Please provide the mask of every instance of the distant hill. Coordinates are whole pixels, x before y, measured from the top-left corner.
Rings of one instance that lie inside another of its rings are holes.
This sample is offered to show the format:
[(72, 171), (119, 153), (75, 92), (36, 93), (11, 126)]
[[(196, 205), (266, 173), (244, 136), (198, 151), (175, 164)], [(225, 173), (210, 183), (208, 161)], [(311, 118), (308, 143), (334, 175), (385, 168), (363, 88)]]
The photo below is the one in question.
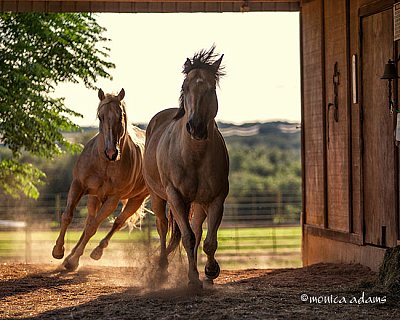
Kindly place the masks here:
[[(227, 143), (243, 143), (252, 146), (261, 144), (270, 147), (277, 147), (280, 149), (296, 149), (300, 150), (301, 145), (301, 141), (300, 137), (301, 133), (300, 124), (296, 123), (281, 121), (272, 121), (270, 122), (258, 122), (246, 123), (238, 125), (225, 122), (218, 122), (217, 124)], [(82, 131), (85, 133), (96, 133), (98, 129), (95, 127), (81, 127)], [(76, 137), (80, 135), (80, 132), (71, 132), (64, 135), (71, 140), (76, 140)], [(146, 129), (147, 124), (141, 123), (135, 125), (143, 129)]]
[(274, 122), (252, 123), (247, 123), (240, 125), (236, 125), (228, 123), (220, 122), (219, 121), (218, 126), (223, 134), (227, 144), (234, 143), (245, 144), (250, 146), (261, 145), (265, 145), (269, 147), (276, 147), (280, 149), (296, 149), (300, 150), (301, 144), (301, 131), (299, 123), (295, 123), (279, 121)]

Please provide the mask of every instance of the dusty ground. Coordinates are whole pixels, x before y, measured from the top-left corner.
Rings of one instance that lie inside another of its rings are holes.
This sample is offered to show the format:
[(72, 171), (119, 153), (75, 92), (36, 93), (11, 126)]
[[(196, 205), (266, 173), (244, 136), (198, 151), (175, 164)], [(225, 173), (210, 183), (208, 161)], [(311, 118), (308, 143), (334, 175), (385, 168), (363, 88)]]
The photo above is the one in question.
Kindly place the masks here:
[[(359, 284), (373, 280), (376, 276), (369, 269), (359, 266), (331, 265), (326, 264), (297, 269), (222, 271), (214, 287), (192, 292), (186, 286), (186, 274), (182, 274), (182, 279), (175, 279), (162, 288), (157, 288), (151, 275), (134, 268), (100, 267), (81, 267), (77, 272), (67, 273), (59, 270), (53, 265), (11, 264), (0, 264), (0, 318), (51, 319), (291, 319), (346, 319), (389, 318), (400, 319), (400, 307), (395, 299), (382, 293), (363, 292)], [(307, 301), (301, 302), (302, 294), (308, 294)], [(319, 302), (310, 302), (310, 297), (315, 297)], [(183, 271), (178, 271), (174, 277), (181, 275)], [(375, 302), (378, 297), (382, 302)]]

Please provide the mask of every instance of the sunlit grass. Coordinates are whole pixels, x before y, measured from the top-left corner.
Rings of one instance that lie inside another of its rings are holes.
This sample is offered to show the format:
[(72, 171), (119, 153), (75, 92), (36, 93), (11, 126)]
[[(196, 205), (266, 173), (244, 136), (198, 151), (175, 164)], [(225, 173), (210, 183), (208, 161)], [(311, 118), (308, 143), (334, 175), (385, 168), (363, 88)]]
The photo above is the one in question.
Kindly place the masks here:
[[(301, 267), (301, 226), (297, 227), (275, 227), (253, 228), (221, 228), (218, 232), (218, 245), (217, 256), (224, 268), (229, 269), (273, 267)], [(29, 258), (40, 257), (51, 257), (51, 249), (54, 244), (59, 232), (58, 230), (45, 230), (41, 231), (0, 231), (0, 261), (6, 261), (10, 259), (22, 261), (27, 257), (26, 247), (30, 251)], [(158, 252), (159, 244), (159, 238), (155, 228), (149, 229), (145, 227), (141, 229), (135, 229), (131, 232), (125, 229), (115, 233), (106, 251), (123, 253), (138, 245), (151, 247), (152, 252)], [(70, 250), (80, 238), (83, 230), (69, 230), (66, 235), (65, 242), (66, 251)], [(87, 246), (88, 251), (92, 249), (108, 234), (108, 229), (100, 229), (92, 238)], [(199, 263), (203, 265), (207, 259), (200, 246), (199, 257)], [(206, 234), (206, 229), (203, 233), (203, 240)]]

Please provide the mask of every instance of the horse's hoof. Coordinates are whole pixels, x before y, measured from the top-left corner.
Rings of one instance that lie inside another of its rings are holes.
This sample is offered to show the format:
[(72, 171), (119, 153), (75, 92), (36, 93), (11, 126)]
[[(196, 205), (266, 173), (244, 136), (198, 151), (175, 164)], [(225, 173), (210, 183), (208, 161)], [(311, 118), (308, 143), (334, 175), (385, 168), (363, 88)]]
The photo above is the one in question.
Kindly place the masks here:
[(160, 270), (167, 270), (169, 263), (168, 264), (168, 259), (165, 257), (162, 258), (160, 257), (158, 264)]
[(211, 287), (215, 284), (214, 283), (213, 279), (210, 279), (206, 277), (203, 281), (204, 286), (207, 287)]
[(101, 247), (97, 247), (91, 252), (90, 257), (95, 260), (99, 260), (102, 256), (103, 252), (103, 249)]
[(65, 252), (64, 246), (61, 247), (61, 251), (57, 246), (58, 245), (54, 246), (52, 252), (52, 256), (56, 259), (62, 259), (64, 256), (64, 250)]
[(208, 279), (212, 280), (216, 279), (219, 275), (220, 273), (220, 269), (219, 265), (215, 260), (215, 265), (212, 269), (206, 266), (205, 269), (205, 274)]
[(67, 259), (69, 260), (64, 261), (63, 266), (66, 270), (70, 272), (74, 271), (78, 268), (79, 264), (79, 263), (72, 262), (71, 259)]
[(188, 285), (190, 289), (202, 289), (203, 287), (203, 283), (199, 280), (190, 280)]

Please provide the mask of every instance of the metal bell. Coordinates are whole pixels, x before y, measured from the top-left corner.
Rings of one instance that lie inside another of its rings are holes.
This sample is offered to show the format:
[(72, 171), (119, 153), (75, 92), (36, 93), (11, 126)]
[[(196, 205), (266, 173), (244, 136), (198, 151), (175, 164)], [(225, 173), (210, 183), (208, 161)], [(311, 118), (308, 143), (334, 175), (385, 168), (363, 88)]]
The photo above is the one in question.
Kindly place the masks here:
[(394, 79), (398, 78), (396, 68), (395, 62), (390, 59), (389, 59), (388, 63), (385, 64), (384, 72), (382, 77), (380, 78), (383, 79)]

